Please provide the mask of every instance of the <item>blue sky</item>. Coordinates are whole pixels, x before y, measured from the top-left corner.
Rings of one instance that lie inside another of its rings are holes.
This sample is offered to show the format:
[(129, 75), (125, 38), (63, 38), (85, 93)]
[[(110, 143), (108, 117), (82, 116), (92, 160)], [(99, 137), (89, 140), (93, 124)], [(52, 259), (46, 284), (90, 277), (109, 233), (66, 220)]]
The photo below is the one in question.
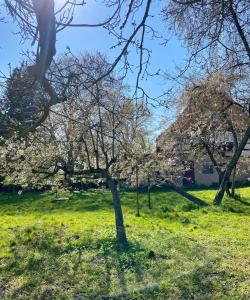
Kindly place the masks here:
[[(87, 51), (94, 52), (98, 50), (105, 53), (111, 60), (116, 57), (117, 51), (109, 49), (115, 41), (109, 36), (105, 30), (96, 28), (67, 28), (58, 34), (56, 47), (57, 49), (57, 54), (63, 53), (68, 45), (74, 53)], [(2, 36), (0, 47), (0, 70), (6, 73), (9, 62), (13, 67), (18, 65), (23, 58), (22, 51), (31, 50), (35, 51), (37, 47), (31, 47), (31, 41), (22, 42), (18, 33), (18, 29), (14, 23), (10, 20), (6, 23), (0, 23), (0, 29)], [(175, 37), (172, 37), (165, 47), (160, 45), (161, 40), (146, 40), (146, 45), (152, 52), (150, 70), (152, 73), (160, 68), (163, 71), (173, 72), (176, 66), (184, 62), (186, 51)], [(94, 23), (105, 19), (110, 12), (102, 7), (95, 1), (87, 1), (87, 5), (76, 11), (74, 22), (89, 23)], [(154, 97), (159, 95), (168, 87), (168, 82), (163, 78), (159, 77), (153, 78), (151, 77), (142, 83), (145, 88)], [(161, 33), (167, 34), (166, 28), (159, 18), (155, 17), (150, 19), (150, 23), (154, 28), (158, 28)], [(132, 88), (135, 83), (135, 79), (136, 69), (134, 74), (128, 74), (126, 81)], [(136, 65), (139, 60), (139, 56), (132, 50), (129, 57), (132, 63)], [(158, 108), (155, 111), (155, 121), (162, 115), (163, 110)], [(153, 9), (159, 11), (157, 4)]]

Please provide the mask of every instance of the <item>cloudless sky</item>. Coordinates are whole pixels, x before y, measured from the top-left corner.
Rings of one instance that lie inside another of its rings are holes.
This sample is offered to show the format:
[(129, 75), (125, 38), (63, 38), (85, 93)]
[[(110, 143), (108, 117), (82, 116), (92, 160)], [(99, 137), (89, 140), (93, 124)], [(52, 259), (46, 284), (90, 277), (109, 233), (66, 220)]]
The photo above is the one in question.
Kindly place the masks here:
[[(71, 51), (75, 53), (87, 51), (93, 52), (100, 51), (106, 54), (111, 61), (117, 56), (117, 49), (113, 50), (109, 48), (114, 44), (114, 40), (103, 28), (67, 28), (58, 33), (56, 46), (57, 54), (61, 54), (65, 51), (67, 46), (70, 46)], [(6, 19), (7, 23), (0, 23), (0, 30), (2, 37), (0, 45), (0, 71), (7, 73), (9, 62), (13, 68), (19, 65), (23, 58), (22, 52), (27, 50), (36, 51), (36, 46), (31, 47), (31, 41), (21, 42), (17, 26), (7, 17)], [(159, 69), (162, 71), (174, 72), (176, 66), (184, 62), (186, 51), (181, 45), (179, 41), (174, 37), (164, 46), (160, 45), (161, 40), (152, 40), (148, 37), (145, 44), (152, 52), (151, 62), (149, 71), (153, 73)], [(111, 14), (111, 10), (107, 10), (98, 2), (91, 0), (81, 9), (76, 9), (73, 23), (97, 23), (105, 19)], [(150, 92), (151, 96), (156, 97), (163, 93), (168, 83), (163, 77), (151, 77), (142, 83), (146, 90)], [(167, 35), (166, 27), (159, 17), (155, 17), (149, 19), (150, 25), (158, 29), (161, 34)], [(138, 65), (139, 57), (135, 51), (131, 50), (129, 57), (131, 63), (135, 66)], [(135, 84), (136, 69), (134, 69), (134, 74), (128, 74), (126, 81), (132, 88)], [(155, 116), (155, 122), (162, 116), (163, 110), (159, 108), (154, 110)], [(155, 7), (153, 7), (153, 13), (160, 12), (159, 2), (155, 0)], [(56, 0), (60, 5), (60, 0)]]

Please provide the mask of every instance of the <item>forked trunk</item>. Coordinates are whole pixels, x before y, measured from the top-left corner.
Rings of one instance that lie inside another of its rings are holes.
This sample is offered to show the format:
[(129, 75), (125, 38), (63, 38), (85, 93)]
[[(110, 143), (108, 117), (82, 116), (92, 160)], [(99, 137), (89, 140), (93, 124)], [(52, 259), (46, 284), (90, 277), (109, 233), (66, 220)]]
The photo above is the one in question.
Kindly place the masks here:
[[(221, 185), (224, 175), (225, 171), (221, 172), (219, 174), (219, 187)], [(227, 196), (230, 196), (230, 192), (228, 184), (229, 184), (229, 180), (228, 179), (225, 190), (227, 194)]]
[(121, 204), (120, 197), (119, 193), (117, 189), (117, 185), (115, 181), (111, 176), (107, 176), (108, 185), (110, 189), (112, 194), (114, 210), (115, 214), (116, 230), (119, 246), (122, 248), (126, 248), (128, 245), (123, 219), (123, 216)]
[(228, 185), (229, 179), (233, 170), (236, 166), (243, 150), (245, 147), (250, 137), (250, 126), (249, 126), (246, 131), (239, 145), (237, 150), (230, 161), (224, 173), (218, 190), (214, 200), (214, 204), (216, 205), (220, 205), (222, 201), (224, 194)]
[(229, 178), (228, 174), (230, 173), (229, 169), (228, 171), (226, 171), (223, 178), (221, 182), (218, 190), (215, 197), (214, 201), (214, 205), (220, 205), (224, 196), (226, 190), (228, 186)]

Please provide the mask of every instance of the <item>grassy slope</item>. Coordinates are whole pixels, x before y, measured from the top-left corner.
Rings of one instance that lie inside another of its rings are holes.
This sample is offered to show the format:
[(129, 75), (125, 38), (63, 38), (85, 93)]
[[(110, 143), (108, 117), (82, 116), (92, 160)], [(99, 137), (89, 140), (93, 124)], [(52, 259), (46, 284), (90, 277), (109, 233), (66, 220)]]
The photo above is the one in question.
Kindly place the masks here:
[[(116, 249), (114, 234), (114, 218), (110, 193), (103, 191), (92, 191), (76, 195), (70, 200), (59, 203), (52, 203), (52, 194), (46, 193), (41, 194), (27, 193), (21, 196), (14, 194), (0, 194), (0, 224), (1, 230), (0, 253), (0, 299), (206, 299), (250, 299), (250, 188), (240, 189), (241, 201), (226, 200), (222, 207), (208, 207), (199, 209), (173, 192), (154, 192), (152, 196), (153, 210), (147, 208), (146, 195), (141, 196), (141, 217), (135, 217), (135, 195), (131, 193), (123, 194), (122, 198), (127, 234), (130, 241), (130, 250), (126, 253), (119, 253)], [(191, 191), (194, 195), (211, 203), (215, 190)]]

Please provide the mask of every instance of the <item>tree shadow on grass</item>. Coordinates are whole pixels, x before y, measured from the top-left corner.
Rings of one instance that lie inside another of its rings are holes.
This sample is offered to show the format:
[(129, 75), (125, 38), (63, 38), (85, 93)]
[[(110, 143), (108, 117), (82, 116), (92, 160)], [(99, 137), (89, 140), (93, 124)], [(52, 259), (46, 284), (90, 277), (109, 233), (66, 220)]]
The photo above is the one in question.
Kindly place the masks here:
[[(221, 269), (220, 264), (220, 259), (213, 259), (206, 262), (203, 265), (196, 268), (189, 273), (172, 280), (171, 285), (178, 291), (175, 299), (188, 299), (219, 299), (224, 297), (227, 295), (229, 296), (228, 292), (230, 291), (230, 280), (233, 285), (236, 279), (237, 281), (236, 274), (235, 276), (227, 271)], [(173, 299), (171, 296), (169, 299)]]
[(237, 201), (243, 204), (243, 205), (250, 206), (250, 203), (239, 198), (240, 199), (235, 200)]
[(61, 195), (63, 196), (61, 201), (54, 202), (55, 194), (50, 192), (43, 193), (35, 192), (28, 192), (23, 194), (19, 196), (15, 193), (0, 193), (0, 210), (1, 211), (10, 215), (15, 215), (36, 213), (40, 214), (47, 213), (52, 213), (59, 210), (62, 211), (85, 211), (110, 210), (112, 207), (112, 199), (110, 194), (100, 191), (86, 191), (88, 192), (77, 195), (67, 193)]
[(143, 280), (143, 271), (147, 266), (147, 257), (145, 257), (145, 251), (136, 243), (131, 243), (127, 251), (119, 251), (117, 245), (116, 239), (112, 238), (97, 239), (93, 237), (91, 233), (81, 236), (67, 232), (62, 228), (55, 227), (46, 229), (45, 228), (28, 227), (24, 229), (15, 229), (13, 233), (14, 237), (9, 246), (10, 255), (5, 259), (1, 269), (2, 273), (0, 280), (0, 289), (5, 289), (5, 297), (13, 299), (22, 299), (26, 294), (31, 299), (45, 299), (64, 298), (65, 293), (68, 297), (75, 296), (80, 298), (97, 299), (102, 295), (108, 297), (112, 289), (112, 283), (117, 281), (116, 286), (118, 286), (122, 293), (127, 293), (127, 276), (132, 276), (136, 285), (140, 284)]
[(226, 271), (219, 268), (219, 260), (215, 260), (213, 259), (194, 269), (189, 273), (176, 277), (175, 276), (171, 277), (169, 281), (167, 279), (164, 285), (158, 284), (146, 285), (143, 287), (136, 290), (120, 292), (120, 294), (103, 297), (102, 300), (128, 300), (135, 299), (148, 300), (153, 299), (188, 300), (199, 299), (203, 300), (224, 298), (226, 297), (230, 298), (230, 284), (234, 285), (234, 283), (237, 279), (237, 277)]
[(250, 213), (250, 203), (245, 200), (241, 199), (233, 200), (230, 198), (229, 199), (227, 198), (222, 205), (222, 209), (223, 211), (238, 214), (249, 215)]
[[(0, 288), (5, 289), (5, 298), (14, 299), (80, 299), (185, 299), (211, 299), (227, 291), (229, 284), (236, 280), (232, 275), (222, 270), (219, 264), (219, 260), (206, 261), (207, 254), (204, 248), (197, 248), (197, 244), (183, 237), (173, 234), (164, 240), (163, 248), (157, 248), (156, 253), (149, 255), (149, 249), (142, 247), (139, 243), (132, 241), (127, 251), (118, 251), (116, 239), (111, 237), (100, 238), (91, 231), (77, 235), (65, 228), (54, 227), (48, 228), (27, 227), (23, 229), (14, 229), (13, 238), (9, 245), (10, 254), (2, 262), (0, 280)], [(186, 270), (182, 268), (182, 262), (186, 263)], [(174, 260), (179, 261), (176, 265), (171, 264)], [(166, 265), (162, 270), (156, 268)], [(175, 265), (180, 268), (175, 272)], [(159, 283), (164, 279), (165, 285)]]
[[(55, 194), (48, 192), (43, 193), (37, 192), (26, 192), (19, 196), (15, 193), (0, 193), (0, 211), (10, 215), (33, 214), (53, 213), (56, 211), (64, 211), (89, 212), (101, 210), (104, 211), (109, 211), (113, 209), (112, 197), (110, 192), (107, 190), (90, 190), (77, 193), (78, 194), (70, 193), (62, 194), (63, 197), (69, 197), (69, 199), (64, 201), (53, 202)], [(176, 192), (167, 190), (166, 191), (160, 190), (151, 192), (151, 198), (153, 209), (149, 209), (148, 206), (147, 193), (143, 192), (139, 193), (139, 200), (142, 213), (147, 215), (162, 214), (174, 211), (190, 211), (201, 208), (198, 205), (187, 200)], [(122, 206), (126, 209), (133, 213), (136, 211), (136, 194), (133, 192), (121, 192)], [(232, 200), (226, 202), (226, 206), (234, 212), (242, 212), (250, 206), (250, 203), (244, 199), (240, 199), (232, 202)]]
[(127, 278), (132, 276), (134, 281), (135, 285), (140, 285), (143, 281), (143, 272), (147, 269), (148, 265), (148, 258), (146, 254), (146, 250), (141, 247), (139, 243), (135, 242), (129, 242), (129, 246), (124, 250), (120, 250), (116, 239), (112, 238), (106, 238), (104, 239), (99, 239), (97, 242), (97, 247), (99, 248), (99, 252), (98, 257), (104, 261), (105, 271), (105, 280), (106, 284), (104, 288), (104, 294), (102, 295), (102, 299), (111, 299), (112, 289), (112, 276), (117, 276), (119, 284), (121, 294), (126, 294), (129, 288), (127, 285)]
[[(88, 191), (77, 194), (62, 194), (62, 196), (70, 199), (56, 202), (53, 201), (55, 194), (48, 192), (44, 193), (34, 192), (23, 193), (20, 197), (15, 193), (0, 193), (0, 211), (9, 215), (42, 214), (51, 214), (57, 211), (64, 211), (89, 212), (101, 210), (104, 211), (111, 211), (113, 207), (112, 197), (110, 191), (95, 190), (93, 191)], [(147, 206), (147, 193), (140, 193), (140, 199), (141, 211), (146, 214), (151, 214), (169, 211), (179, 210), (183, 210), (187, 211), (197, 209), (197, 205), (188, 202), (176, 193), (167, 191), (165, 192), (156, 192), (158, 191), (152, 193), (152, 198), (153, 208), (151, 211)], [(136, 210), (136, 198), (135, 193), (128, 192), (130, 193), (121, 193), (122, 206), (132, 212)]]
[[(144, 214), (152, 216), (154, 215), (159, 216), (163, 215), (164, 218), (164, 213), (180, 211), (189, 211), (198, 209), (201, 207), (196, 204), (188, 201), (177, 193), (173, 191), (165, 191), (159, 190), (161, 191), (152, 191), (151, 196), (152, 209), (148, 209), (148, 197), (147, 193), (143, 192), (139, 194), (140, 211)], [(127, 193), (122, 193), (122, 202), (124, 207), (128, 208), (136, 213), (136, 194), (132, 192)]]

